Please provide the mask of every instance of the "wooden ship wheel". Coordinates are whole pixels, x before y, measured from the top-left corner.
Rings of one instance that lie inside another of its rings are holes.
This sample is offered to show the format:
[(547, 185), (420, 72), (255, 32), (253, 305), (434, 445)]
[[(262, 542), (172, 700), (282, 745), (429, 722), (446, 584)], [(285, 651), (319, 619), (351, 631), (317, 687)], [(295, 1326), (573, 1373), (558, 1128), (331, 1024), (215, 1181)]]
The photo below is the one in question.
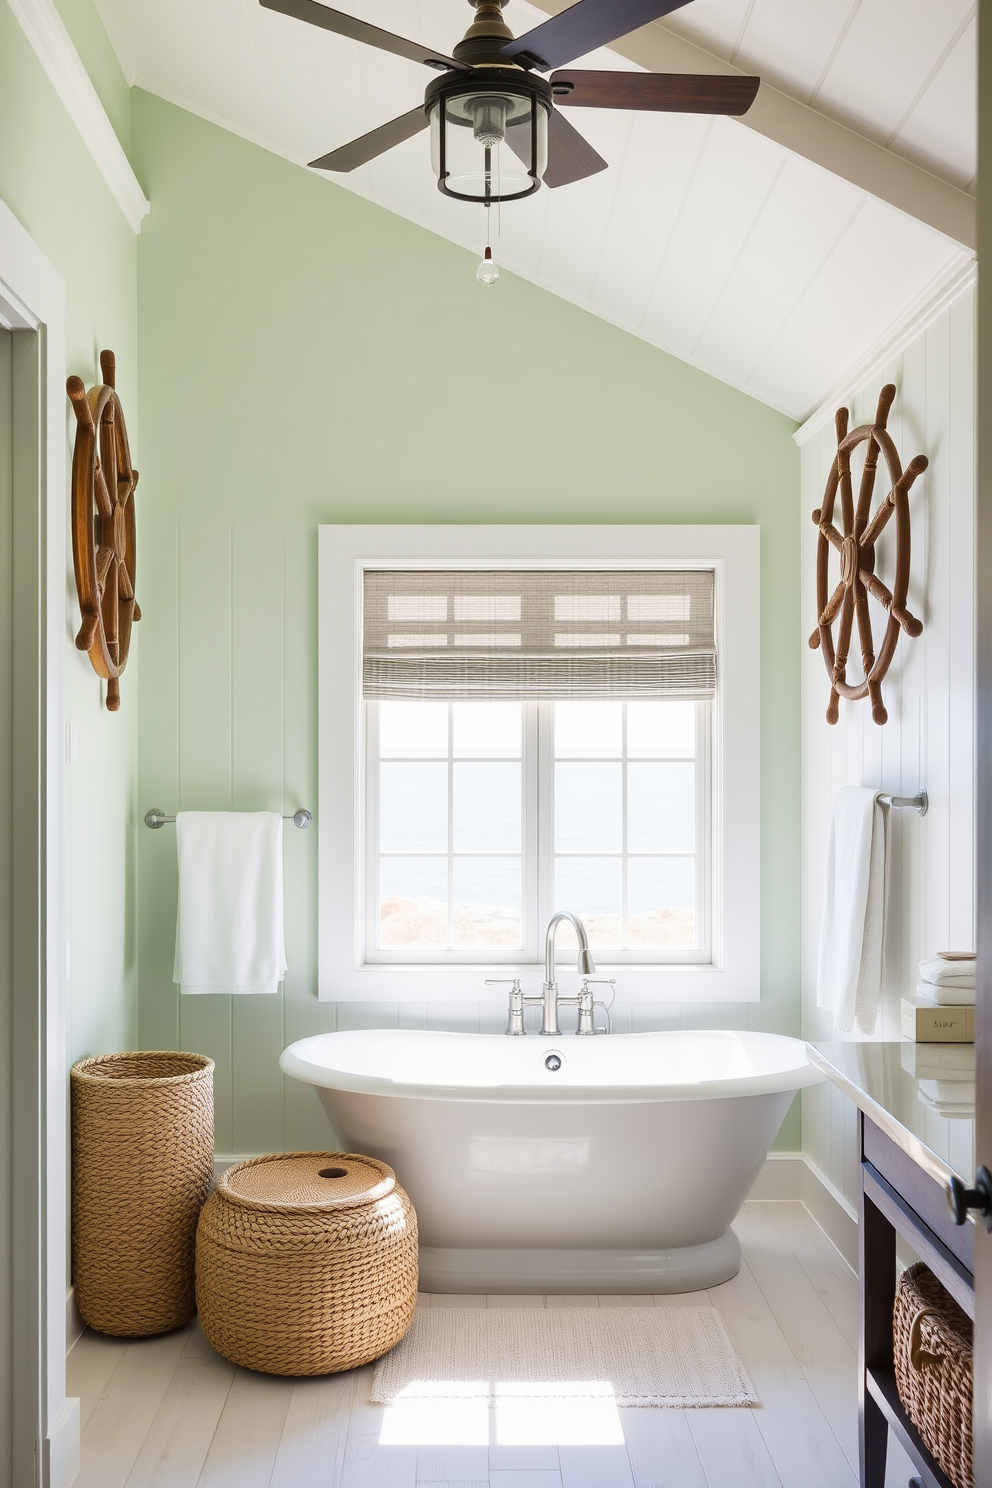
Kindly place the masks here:
[[(837, 454), (828, 477), (822, 506), (811, 513), (819, 532), (816, 574), (818, 625), (808, 641), (811, 648), (820, 648), (832, 687), (825, 718), (832, 725), (839, 720), (839, 696), (853, 701), (870, 696), (874, 723), (884, 725), (888, 715), (882, 699), (882, 682), (892, 661), (901, 630), (916, 638), (923, 632), (923, 624), (906, 609), (911, 557), (911, 522), (908, 497), (913, 483), (929, 464), (925, 456), (917, 455), (904, 470), (886, 424), (896, 391), (891, 383), (882, 388), (874, 422), (848, 431), (848, 408), (836, 411)], [(896, 518), (895, 578), (891, 593), (875, 572), (875, 545), (894, 513)], [(858, 626), (863, 678), (851, 683), (847, 676), (848, 657), (855, 618)], [(883, 454), (891, 487), (873, 514), (872, 506), (879, 452)], [(877, 654), (874, 642), (868, 596), (880, 604), (888, 618)], [(853, 498), (851, 456), (862, 442), (867, 445), (856, 507)], [(840, 580), (829, 593), (829, 560), (832, 549), (839, 555)], [(830, 626), (839, 615), (836, 648)], [(834, 518), (838, 491), (840, 496), (839, 527)]]
[(86, 391), (82, 380), (73, 375), (65, 384), (77, 419), (71, 482), (71, 518), (74, 570), (82, 622), (74, 643), (79, 650), (88, 653), (95, 672), (107, 682), (106, 706), (111, 712), (120, 709), (119, 678), (127, 663), (132, 622), (142, 618), (135, 597), (136, 538), (134, 496), (139, 474), (132, 466), (123, 411), (115, 389), (115, 356), (105, 349), (99, 356), (104, 383)]

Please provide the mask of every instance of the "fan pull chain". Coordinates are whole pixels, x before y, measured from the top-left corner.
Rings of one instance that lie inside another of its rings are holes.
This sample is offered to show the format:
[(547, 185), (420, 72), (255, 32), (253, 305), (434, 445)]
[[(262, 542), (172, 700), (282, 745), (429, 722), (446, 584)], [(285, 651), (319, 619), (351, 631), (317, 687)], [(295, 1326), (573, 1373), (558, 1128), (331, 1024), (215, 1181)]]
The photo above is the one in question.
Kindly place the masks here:
[[(486, 245), (483, 258), (476, 271), (476, 276), (481, 285), (488, 287), (496, 283), (499, 277), (499, 269), (493, 259), (491, 244), (491, 202), (486, 202)], [(497, 236), (499, 232), (499, 214), (497, 220)], [(498, 189), (498, 174), (497, 176), (497, 191)]]

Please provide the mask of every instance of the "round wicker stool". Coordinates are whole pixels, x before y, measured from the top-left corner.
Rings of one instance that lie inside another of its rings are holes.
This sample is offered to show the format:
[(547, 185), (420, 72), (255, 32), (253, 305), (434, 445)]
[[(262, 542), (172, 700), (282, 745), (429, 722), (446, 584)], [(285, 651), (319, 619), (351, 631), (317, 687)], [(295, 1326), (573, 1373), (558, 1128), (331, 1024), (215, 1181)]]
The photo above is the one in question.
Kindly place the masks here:
[(417, 1224), (412, 1205), (389, 1166), (373, 1158), (354, 1154), (311, 1152), (271, 1155), (236, 1164), (226, 1171), (200, 1214), (196, 1250), (196, 1299), (203, 1332), (214, 1348), (232, 1362), (259, 1371), (292, 1377), (344, 1371), (378, 1358), (400, 1342), (413, 1319), (418, 1279)]

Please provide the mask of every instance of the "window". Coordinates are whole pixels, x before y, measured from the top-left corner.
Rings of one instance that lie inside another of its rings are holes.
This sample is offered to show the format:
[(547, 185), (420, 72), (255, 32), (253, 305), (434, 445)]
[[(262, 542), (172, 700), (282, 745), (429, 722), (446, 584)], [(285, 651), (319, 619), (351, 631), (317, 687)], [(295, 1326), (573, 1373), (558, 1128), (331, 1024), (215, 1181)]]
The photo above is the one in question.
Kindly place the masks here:
[[(618, 961), (683, 963), (709, 960), (710, 707), (700, 701), (458, 701), (388, 699), (365, 702), (365, 960), (386, 963), (429, 961), (479, 962), (539, 958), (541, 929), (556, 907), (569, 907), (581, 916), (598, 953), (611, 952)], [(575, 936), (563, 927), (560, 940), (564, 959)]]
[[(320, 785), (318, 794), (320, 997), (333, 1000), (482, 999), (484, 976), (534, 972), (543, 962), (543, 929), (557, 907), (581, 914), (599, 967), (617, 972), (623, 996), (750, 1001), (758, 996), (757, 529), (745, 528), (324, 528), (320, 530)], [(558, 938), (564, 964), (570, 960), (565, 930)]]

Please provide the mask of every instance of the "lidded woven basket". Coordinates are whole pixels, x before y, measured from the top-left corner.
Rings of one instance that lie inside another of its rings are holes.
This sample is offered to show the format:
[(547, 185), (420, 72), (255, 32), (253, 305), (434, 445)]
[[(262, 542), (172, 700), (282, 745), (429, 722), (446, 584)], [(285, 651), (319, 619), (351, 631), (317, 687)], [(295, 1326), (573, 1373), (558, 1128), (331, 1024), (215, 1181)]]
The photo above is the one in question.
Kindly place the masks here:
[(222, 1176), (202, 1212), (197, 1232), (196, 1291), (201, 1326), (212, 1347), (233, 1362), (255, 1370), (289, 1376), (318, 1375), (345, 1370), (375, 1360), (397, 1344), (410, 1326), (416, 1302), (418, 1271), (417, 1226), (414, 1209), (390, 1167), (374, 1158), (350, 1153), (304, 1152), (266, 1156), (234, 1165)]
[(71, 1069), (72, 1186), (72, 1262), (76, 1304), (84, 1320), (97, 1331), (120, 1336), (143, 1336), (173, 1330), (195, 1314), (194, 1255), (196, 1223), (213, 1178), (213, 1061), (195, 1053), (144, 1051), (111, 1054), (80, 1061)]
[(921, 1261), (908, 1268), (899, 1279), (893, 1314), (893, 1343), (895, 1376), (900, 1399), (932, 1456), (958, 1488), (974, 1488), (972, 1456), (973, 1323), (927, 1267)]

